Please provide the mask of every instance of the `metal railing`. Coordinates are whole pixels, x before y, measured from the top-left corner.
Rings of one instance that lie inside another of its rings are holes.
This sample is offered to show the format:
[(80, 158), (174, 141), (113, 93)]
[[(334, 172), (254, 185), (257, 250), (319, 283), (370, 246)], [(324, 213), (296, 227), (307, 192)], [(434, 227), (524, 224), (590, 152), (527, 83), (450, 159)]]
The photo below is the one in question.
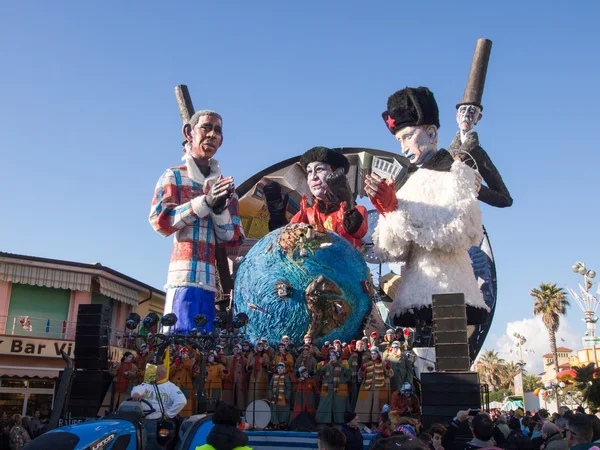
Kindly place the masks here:
[[(5, 316), (0, 315), (0, 334), (33, 338), (42, 338), (68, 340), (75, 340), (76, 328), (76, 322), (72, 321), (61, 320), (23, 316), (15, 316), (11, 315)], [(109, 327), (109, 345), (125, 348), (132, 348), (125, 331), (114, 330)]]

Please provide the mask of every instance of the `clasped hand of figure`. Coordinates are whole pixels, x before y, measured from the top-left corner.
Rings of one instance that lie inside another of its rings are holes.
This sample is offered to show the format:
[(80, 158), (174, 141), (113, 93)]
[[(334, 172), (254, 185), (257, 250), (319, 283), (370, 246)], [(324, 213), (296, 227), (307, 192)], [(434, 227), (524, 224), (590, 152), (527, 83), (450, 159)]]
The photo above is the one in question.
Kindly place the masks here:
[(373, 173), (365, 177), (365, 191), (373, 205), (380, 214), (385, 214), (395, 210), (397, 203), (397, 198), (395, 190), (395, 184), (393, 180), (383, 179), (375, 173)]
[[(480, 190), (482, 185), (482, 177), (480, 173), (476, 170), (470, 167), (471, 169), (475, 171), (475, 183), (476, 191), (478, 194)], [(457, 161), (462, 161), (461, 157), (458, 155), (453, 158)]]
[(351, 210), (355, 207), (354, 196), (350, 187), (349, 183), (345, 174), (341, 172), (334, 172), (327, 175), (326, 179), (325, 179), (328, 189), (335, 198), (337, 200), (341, 202), (346, 202), (347, 210)]
[(205, 200), (208, 206), (212, 209), (215, 214), (221, 214), (228, 206), (235, 192), (235, 187), (233, 181), (233, 177), (228, 177), (226, 178), (220, 177), (212, 186), (206, 195)]

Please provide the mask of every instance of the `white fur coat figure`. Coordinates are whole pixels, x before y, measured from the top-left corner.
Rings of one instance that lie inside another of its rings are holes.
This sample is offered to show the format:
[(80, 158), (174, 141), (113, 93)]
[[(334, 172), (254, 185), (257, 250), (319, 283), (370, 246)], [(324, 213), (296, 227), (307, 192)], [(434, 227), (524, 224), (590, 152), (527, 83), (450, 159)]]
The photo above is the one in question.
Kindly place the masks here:
[(397, 324), (413, 325), (415, 315), (431, 317), (432, 294), (464, 293), (467, 310), (479, 314), (489, 312), (475, 277), (468, 251), (471, 246), (479, 245), (483, 236), (481, 213), (478, 202), (474, 170), (461, 162), (454, 161), (447, 151), (439, 150), (435, 155), (412, 174), (396, 193), (398, 201), (395, 211), (380, 217), (373, 236), (376, 250), (385, 262), (401, 261), (407, 264), (390, 311)]

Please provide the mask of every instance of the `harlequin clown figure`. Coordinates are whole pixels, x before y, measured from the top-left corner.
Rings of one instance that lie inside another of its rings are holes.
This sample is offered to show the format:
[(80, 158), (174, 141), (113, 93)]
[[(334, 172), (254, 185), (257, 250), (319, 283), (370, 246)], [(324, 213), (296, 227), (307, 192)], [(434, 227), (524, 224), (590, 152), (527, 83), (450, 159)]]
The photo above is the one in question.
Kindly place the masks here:
[(205, 390), (208, 398), (212, 398), (218, 400), (222, 400), (223, 392), (223, 381), (228, 377), (229, 373), (223, 364), (216, 362), (216, 354), (212, 352), (207, 355)]
[(315, 419), (318, 391), (316, 380), (310, 376), (310, 372), (307, 367), (301, 366), (298, 370), (299, 375), (294, 385), (294, 405), (292, 415), (292, 420), (294, 420), (299, 413), (304, 412), (308, 413), (313, 419)]
[(393, 371), (388, 363), (384, 363), (379, 352), (376, 347), (372, 347), (370, 351), (370, 361), (363, 363), (359, 373), (359, 377), (362, 381), (361, 387), (359, 392), (355, 411), (359, 417), (360, 422), (366, 424), (378, 424), (382, 407), (389, 402), (390, 396), (390, 379), (393, 375)]
[(268, 372), (270, 365), (270, 360), (261, 339), (256, 344), (256, 346), (252, 356), (247, 360), (247, 370), (250, 371), (250, 376), (248, 388), (248, 392), (249, 402), (251, 402), (268, 398)]
[(292, 389), (292, 383), (290, 379), (285, 373), (286, 368), (285, 363), (281, 362), (277, 366), (276, 372), (273, 374), (270, 385), (271, 413), (271, 423), (277, 427), (275, 428), (284, 428), (290, 419), (290, 404)]
[(218, 161), (213, 158), (223, 142), (223, 125), (221, 116), (213, 111), (204, 110), (195, 113), (183, 127), (182, 131), (186, 140), (184, 157), (184, 164), (168, 169), (157, 181), (148, 222), (162, 236), (175, 236), (166, 286), (167, 293), (164, 313), (175, 313), (178, 319), (177, 326), (185, 333), (196, 327), (192, 319), (198, 314), (204, 314), (207, 319), (206, 331), (211, 331), (215, 313), (216, 273), (216, 244), (238, 247), (243, 243), (244, 235), (239, 215), (238, 202), (232, 177), (223, 177)]
[[(310, 224), (319, 231), (327, 230), (335, 232), (345, 238), (356, 247), (362, 247), (362, 238), (366, 235), (368, 227), (367, 212), (365, 208), (355, 204), (354, 196), (350, 187), (346, 176), (350, 167), (348, 159), (342, 154), (334, 150), (324, 147), (314, 147), (304, 153), (300, 159), (300, 163), (307, 173), (307, 182), (314, 199), (313, 205), (309, 206), (307, 197), (303, 196), (298, 213), (291, 219), (292, 223), (297, 222)], [(274, 229), (285, 225), (285, 203), (288, 197), (281, 197), (281, 187), (275, 182), (270, 182), (265, 186), (264, 192), (272, 222), (278, 222)], [(273, 220), (276, 216), (280, 219)]]
[(224, 384), (224, 401), (234, 405), (243, 412), (247, 405), (247, 361), (242, 352), (242, 345), (236, 344), (233, 349), (233, 355), (225, 357), (226, 365), (229, 375)]
[(317, 370), (322, 380), (319, 404), (316, 415), (316, 422), (326, 424), (343, 424), (344, 420), (344, 413), (349, 409), (348, 388), (347, 384), (350, 380), (350, 371), (347, 362), (342, 362), (338, 359), (335, 351), (331, 351), (327, 362), (323, 361), (317, 366)]
[(477, 199), (481, 179), (474, 170), (461, 161), (457, 161), (444, 149), (437, 150), (439, 120), (438, 107), (433, 95), (426, 87), (400, 89), (388, 99), (388, 109), (382, 115), (388, 129), (399, 142), (403, 153), (413, 165), (398, 186), (373, 174), (366, 177), (365, 189), (374, 206), (381, 213), (373, 237), (375, 248), (384, 262), (406, 262), (406, 270), (389, 312), (396, 326), (415, 326), (417, 320), (430, 321), (432, 294), (464, 293), (468, 323), (482, 323), (490, 310), (485, 303), (473, 270), (468, 251), (470, 247), (479, 245), (483, 236), (481, 213)]
[(278, 352), (275, 356), (272, 363), (273, 368), (274, 372), (279, 363), (284, 363), (285, 369), (285, 375), (291, 376), (293, 372), (294, 365), (294, 361), (292, 355), (287, 353), (287, 349), (286, 344), (282, 342), (278, 344)]

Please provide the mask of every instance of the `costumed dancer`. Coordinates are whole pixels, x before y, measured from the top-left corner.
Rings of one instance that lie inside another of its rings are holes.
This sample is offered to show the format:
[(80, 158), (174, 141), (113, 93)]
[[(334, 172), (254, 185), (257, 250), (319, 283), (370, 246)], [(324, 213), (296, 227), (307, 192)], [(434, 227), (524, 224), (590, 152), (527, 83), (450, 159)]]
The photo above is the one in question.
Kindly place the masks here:
[(188, 348), (184, 347), (181, 351), (181, 356), (175, 358), (174, 363), (170, 365), (169, 374), (169, 381), (178, 386), (186, 398), (187, 400), (186, 406), (182, 410), (180, 415), (186, 417), (196, 414), (197, 409), (196, 392), (194, 389), (193, 368), (194, 362), (190, 357)]
[(186, 141), (183, 165), (168, 169), (157, 182), (148, 222), (162, 236), (175, 235), (166, 288), (165, 314), (172, 312), (178, 317), (177, 327), (186, 333), (196, 327), (192, 319), (198, 314), (204, 314), (207, 318), (206, 330), (211, 331), (215, 312), (216, 274), (216, 243), (238, 247), (243, 241), (244, 235), (239, 216), (238, 202), (232, 177), (223, 178), (218, 162), (213, 158), (223, 141), (222, 117), (214, 111), (203, 110), (196, 113), (185, 123), (182, 130)]
[(390, 398), (390, 379), (393, 375), (393, 371), (388, 363), (384, 363), (379, 352), (376, 347), (372, 347), (370, 351), (371, 360), (362, 364), (359, 375), (362, 382), (356, 405), (355, 411), (359, 417), (359, 422), (366, 424), (372, 424), (377, 425), (379, 421), (379, 417), (383, 406), (389, 402)]
[(316, 373), (316, 369), (317, 363), (316, 359), (310, 351), (310, 346), (305, 345), (301, 348), (302, 352), (298, 357), (295, 363), (295, 368), (299, 376), (300, 368), (302, 367), (307, 368), (308, 372), (313, 374)]
[(307, 412), (314, 420), (315, 418), (316, 409), (318, 394), (319, 393), (316, 381), (307, 367), (301, 366), (298, 370), (299, 375), (295, 383), (294, 390), (294, 404), (292, 416), (292, 422), (300, 412)]
[(247, 359), (253, 354), (253, 350), (249, 340), (243, 340), (241, 345), (242, 347), (242, 356), (243, 356)]
[(406, 383), (412, 384), (414, 373), (414, 366), (412, 362), (402, 351), (402, 345), (398, 340), (391, 343), (391, 350), (383, 359), (389, 363), (394, 373), (393, 377), (391, 379), (391, 390), (395, 391), (401, 388)]
[(222, 400), (223, 390), (223, 381), (230, 375), (224, 365), (217, 362), (215, 352), (210, 352), (207, 357), (206, 372), (206, 379), (205, 386), (207, 397), (217, 400)]
[(224, 393), (225, 401), (236, 406), (240, 411), (244, 411), (247, 405), (247, 360), (242, 353), (242, 345), (236, 344), (233, 349), (233, 355), (226, 357), (227, 368), (229, 372), (229, 376), (224, 384)]
[(406, 382), (397, 390), (393, 393), (391, 403), (391, 409), (402, 416), (407, 416), (415, 419), (420, 420), (421, 415), (420, 402), (418, 397), (413, 392), (411, 383)]
[(379, 350), (382, 354), (382, 358), (385, 360), (390, 353), (391, 355), (392, 343), (395, 339), (395, 331), (392, 329), (388, 329), (385, 334), (383, 341), (379, 346)]
[(113, 404), (115, 408), (119, 405), (120, 401), (129, 397), (129, 394), (137, 381), (137, 368), (133, 362), (134, 357), (131, 352), (127, 351), (123, 355), (120, 362), (113, 363), (109, 370), (109, 374), (114, 377), (113, 396)]
[(409, 169), (409, 174), (397, 190), (393, 182), (382, 180), (375, 174), (367, 176), (365, 189), (375, 207), (381, 214), (373, 238), (376, 250), (384, 261), (406, 262), (406, 270), (389, 312), (397, 326), (414, 326), (419, 321), (430, 321), (432, 294), (464, 293), (469, 323), (483, 323), (489, 313), (474, 275), (468, 251), (471, 246), (479, 245), (483, 236), (481, 213), (477, 199), (477, 193), (481, 180), (472, 169), (462, 162), (456, 160), (445, 150), (437, 150), (439, 121), (437, 104), (432, 93), (425, 87), (402, 89), (388, 98), (388, 109), (382, 115), (388, 129), (400, 143), (403, 153), (418, 170), (413, 167)]
[(146, 365), (152, 362), (153, 356), (149, 352), (146, 346), (139, 351), (137, 356), (135, 359), (134, 363), (137, 368), (137, 384), (141, 384), (143, 382), (145, 373)]
[[(323, 359), (323, 356), (320, 350), (314, 345), (313, 346), (312, 337), (310, 334), (306, 334), (303, 339), (304, 341), (304, 346), (308, 345), (310, 350), (309, 350), (316, 360), (319, 361)], [(302, 352), (302, 347), (300, 349)]]
[(279, 364), (280, 363), (284, 363), (285, 369), (285, 374), (288, 376), (292, 376), (294, 368), (294, 360), (291, 354), (287, 353), (287, 347), (284, 342), (278, 343), (278, 352), (273, 359), (272, 366), (274, 372)]
[[(365, 207), (355, 205), (355, 199), (346, 176), (350, 167), (348, 159), (342, 154), (334, 150), (324, 147), (314, 147), (304, 153), (300, 159), (300, 163), (307, 173), (307, 182), (314, 199), (312, 206), (308, 206), (308, 200), (306, 196), (302, 197), (300, 209), (292, 219), (290, 223), (306, 223), (313, 226), (319, 231), (327, 230), (335, 232), (346, 239), (357, 248), (362, 247), (362, 238), (366, 235), (368, 228), (367, 212)], [(270, 215), (270, 231), (286, 224), (285, 216), (287, 196), (281, 197), (281, 187), (278, 183), (271, 181), (264, 188), (265, 197)]]
[(266, 351), (262, 340), (256, 343), (256, 347), (253, 355), (247, 360), (247, 370), (250, 371), (250, 376), (248, 390), (249, 403), (251, 402), (268, 398), (268, 370), (270, 366), (270, 360)]
[(359, 371), (361, 370), (363, 363), (369, 359), (370, 357), (369, 353), (366, 348), (366, 343), (362, 340), (358, 340), (355, 345), (356, 345), (355, 350), (350, 357), (348, 361), (351, 373), (351, 387), (350, 410), (355, 411), (358, 394), (360, 390), (361, 382), (359, 378)]
[(330, 351), (328, 362), (323, 361), (317, 366), (317, 370), (322, 378), (322, 383), (319, 404), (316, 415), (316, 420), (318, 423), (329, 424), (335, 423), (340, 425), (344, 423), (344, 413), (349, 409), (348, 392), (348, 388), (347, 383), (351, 380), (349, 367), (346, 361), (342, 362), (338, 359), (335, 351)]
[(483, 106), (481, 102), (483, 93), (492, 42), (486, 39), (478, 39), (476, 48), (462, 102), (456, 105), (457, 112), (456, 117), (459, 129), (448, 150), (452, 156), (461, 160), (471, 167), (477, 170), (487, 185), (482, 185), (478, 195), (478, 199), (491, 206), (502, 208), (511, 206), (514, 202), (500, 174), (487, 153), (480, 145), (478, 135), (474, 128), (482, 118)]
[(285, 374), (286, 366), (284, 362), (278, 363), (276, 373), (273, 374), (270, 385), (271, 413), (271, 423), (277, 428), (285, 428), (290, 419), (290, 402), (292, 390), (292, 384), (290, 378)]

